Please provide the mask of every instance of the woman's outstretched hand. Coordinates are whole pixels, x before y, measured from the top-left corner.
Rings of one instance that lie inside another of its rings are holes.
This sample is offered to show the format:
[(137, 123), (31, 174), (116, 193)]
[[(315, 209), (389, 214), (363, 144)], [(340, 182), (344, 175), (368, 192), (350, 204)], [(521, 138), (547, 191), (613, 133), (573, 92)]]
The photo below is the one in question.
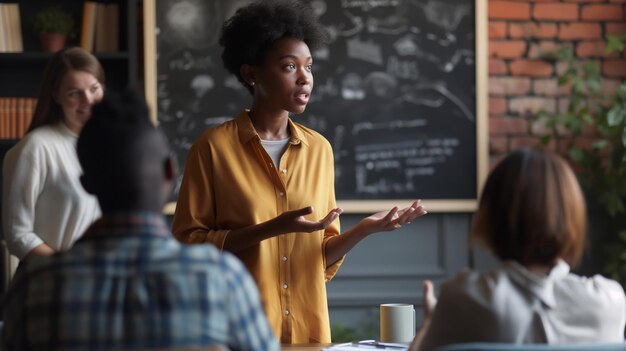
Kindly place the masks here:
[(400, 211), (396, 206), (389, 211), (385, 211), (377, 213), (363, 219), (354, 227), (340, 235), (331, 238), (326, 246), (326, 257), (327, 267), (333, 264), (350, 251), (356, 244), (369, 235), (373, 233), (385, 231), (391, 231), (401, 227), (403, 225), (409, 223), (416, 218), (422, 216), (428, 212), (421, 206), (419, 199)]
[(238, 229), (231, 230), (224, 243), (224, 249), (236, 253), (255, 245), (261, 241), (269, 238), (288, 233), (301, 232), (309, 233), (329, 227), (332, 222), (337, 219), (342, 212), (341, 208), (334, 208), (323, 218), (317, 221), (307, 219), (303, 216), (313, 213), (313, 208), (309, 206), (297, 210), (287, 211), (272, 219), (265, 222)]
[(334, 220), (336, 220), (343, 211), (339, 208), (332, 209), (324, 218), (319, 221), (312, 221), (305, 218), (304, 216), (312, 213), (313, 209), (309, 206), (298, 210), (287, 211), (275, 218), (275, 224), (283, 233), (300, 232), (311, 232), (327, 228)]
[(396, 206), (389, 211), (384, 211), (376, 213), (360, 221), (359, 226), (363, 226), (361, 228), (369, 233), (388, 231), (391, 231), (400, 228), (403, 224), (408, 224), (413, 220), (418, 217), (425, 215), (427, 212), (420, 203), (419, 199), (410, 206), (400, 210)]

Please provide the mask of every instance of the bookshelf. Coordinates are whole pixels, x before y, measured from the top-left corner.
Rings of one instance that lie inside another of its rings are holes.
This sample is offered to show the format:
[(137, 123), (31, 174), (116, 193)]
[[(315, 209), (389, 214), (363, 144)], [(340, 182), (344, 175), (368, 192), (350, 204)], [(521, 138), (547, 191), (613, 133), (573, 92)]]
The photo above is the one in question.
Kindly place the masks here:
[[(38, 36), (33, 30), (32, 19), (36, 13), (44, 7), (49, 6), (50, 2), (37, 0), (4, 1), (0, 0), (0, 3), (19, 2), (19, 7), (24, 51), (19, 53), (0, 53), (0, 97), (32, 98), (37, 96), (46, 64), (52, 54), (41, 52)], [(108, 4), (116, 3), (119, 7), (119, 52), (93, 53), (100, 61), (105, 71), (107, 90), (119, 91), (129, 87), (136, 87), (139, 81), (138, 62), (138, 3), (142, 0), (110, 0), (98, 2)], [(61, 0), (54, 2), (73, 15), (75, 21), (74, 36), (68, 39), (66, 46), (80, 46), (84, 0)]]

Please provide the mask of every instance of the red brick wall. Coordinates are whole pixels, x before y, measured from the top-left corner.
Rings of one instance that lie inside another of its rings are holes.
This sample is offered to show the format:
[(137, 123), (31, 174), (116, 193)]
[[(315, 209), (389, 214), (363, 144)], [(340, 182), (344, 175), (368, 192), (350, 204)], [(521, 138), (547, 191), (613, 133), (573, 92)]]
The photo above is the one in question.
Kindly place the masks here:
[(626, 0), (489, 0), (489, 46), (489, 145), (492, 164), (509, 151), (522, 146), (539, 144), (539, 139), (544, 132), (540, 125), (532, 123), (530, 116), (542, 108), (551, 111), (559, 111), (567, 107), (569, 89), (557, 86), (556, 75), (563, 70), (565, 65), (542, 60), (542, 53), (552, 51), (563, 45), (572, 47), (580, 61), (600, 60), (604, 78), (602, 87), (607, 91), (614, 90), (626, 77), (626, 56), (613, 54), (606, 58), (603, 39), (604, 35), (626, 33)]

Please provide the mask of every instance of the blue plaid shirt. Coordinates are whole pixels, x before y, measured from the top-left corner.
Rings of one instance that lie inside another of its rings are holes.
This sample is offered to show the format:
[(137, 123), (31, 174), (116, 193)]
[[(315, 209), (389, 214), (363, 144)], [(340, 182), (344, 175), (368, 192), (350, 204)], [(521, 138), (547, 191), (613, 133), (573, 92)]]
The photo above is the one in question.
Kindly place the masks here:
[(152, 348), (203, 346), (221, 344), (237, 350), (279, 350), (279, 345), (270, 328), (261, 306), (257, 287), (244, 266), (232, 255), (220, 252), (211, 245), (184, 245), (174, 239), (161, 215), (141, 213), (132, 215), (109, 216), (96, 221), (70, 251), (49, 257), (38, 257), (22, 262), (6, 295), (3, 335), (5, 350), (72, 350)]

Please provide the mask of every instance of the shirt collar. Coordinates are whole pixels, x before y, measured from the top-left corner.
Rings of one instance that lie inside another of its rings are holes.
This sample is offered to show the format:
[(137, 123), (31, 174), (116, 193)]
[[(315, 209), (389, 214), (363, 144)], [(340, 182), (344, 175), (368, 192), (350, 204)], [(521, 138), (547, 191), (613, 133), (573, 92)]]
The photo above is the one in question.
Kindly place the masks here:
[(82, 238), (122, 236), (145, 235), (163, 236), (168, 237), (172, 235), (166, 223), (165, 219), (161, 214), (152, 212), (131, 212), (127, 213), (117, 213), (104, 215), (90, 226)]
[(506, 261), (503, 265), (510, 278), (523, 289), (536, 296), (542, 303), (551, 308), (556, 305), (556, 299), (554, 295), (554, 284), (569, 274), (570, 270), (570, 266), (562, 259), (558, 259), (557, 263), (550, 271), (548, 275), (541, 275), (529, 271), (523, 266), (517, 262), (513, 261)]
[[(244, 145), (253, 139), (260, 139), (249, 117), (249, 109), (245, 109), (236, 117), (235, 122), (237, 125), (240, 140)], [(302, 144), (308, 147), (309, 143), (307, 139), (306, 134), (302, 132), (302, 127), (296, 123), (294, 123), (289, 117), (288, 122), (288, 126), (290, 130), (290, 138), (289, 143), (292, 145), (297, 145)]]

